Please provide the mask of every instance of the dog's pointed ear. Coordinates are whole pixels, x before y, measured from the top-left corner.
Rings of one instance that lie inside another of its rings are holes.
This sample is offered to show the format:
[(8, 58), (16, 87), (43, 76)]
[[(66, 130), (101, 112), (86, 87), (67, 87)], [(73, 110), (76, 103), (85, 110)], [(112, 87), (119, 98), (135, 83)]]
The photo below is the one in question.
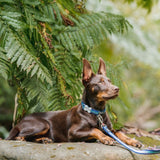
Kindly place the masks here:
[(84, 57), (83, 59), (83, 77), (82, 81), (84, 86), (86, 86), (86, 85), (90, 80), (94, 73), (93, 74), (92, 69), (90, 64)]
[(105, 63), (101, 57), (99, 60), (100, 62), (98, 72), (98, 74), (102, 74), (102, 75), (106, 76), (106, 67)]

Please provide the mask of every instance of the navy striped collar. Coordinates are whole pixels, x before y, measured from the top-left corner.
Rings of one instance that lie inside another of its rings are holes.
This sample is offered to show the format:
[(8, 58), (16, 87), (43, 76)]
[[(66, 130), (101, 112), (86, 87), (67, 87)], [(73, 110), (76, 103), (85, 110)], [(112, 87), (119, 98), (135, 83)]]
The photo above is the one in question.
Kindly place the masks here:
[(85, 102), (81, 102), (82, 109), (87, 112), (95, 115), (103, 114), (107, 111), (106, 110), (105, 108), (103, 111), (96, 110), (92, 108), (85, 104), (83, 103)]

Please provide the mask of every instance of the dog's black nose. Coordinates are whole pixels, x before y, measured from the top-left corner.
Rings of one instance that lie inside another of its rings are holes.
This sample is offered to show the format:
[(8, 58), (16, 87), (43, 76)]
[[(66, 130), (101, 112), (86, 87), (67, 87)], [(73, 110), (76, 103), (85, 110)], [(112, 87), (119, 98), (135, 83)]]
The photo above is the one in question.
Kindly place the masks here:
[(117, 88), (116, 86), (114, 89), (115, 92), (118, 92), (119, 90), (118, 86)]

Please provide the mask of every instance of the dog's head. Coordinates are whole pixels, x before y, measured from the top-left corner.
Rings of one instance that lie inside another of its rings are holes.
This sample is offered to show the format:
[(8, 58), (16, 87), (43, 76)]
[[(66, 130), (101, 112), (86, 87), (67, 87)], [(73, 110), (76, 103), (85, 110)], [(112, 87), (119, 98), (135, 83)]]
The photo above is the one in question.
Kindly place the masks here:
[(112, 84), (110, 79), (106, 77), (106, 67), (104, 62), (100, 57), (100, 62), (98, 72), (97, 74), (94, 74), (91, 68), (91, 66), (89, 62), (85, 59), (83, 59), (83, 77), (82, 81), (84, 86), (85, 86), (87, 94), (88, 96), (89, 94), (90, 98), (93, 98), (100, 102), (102, 101), (106, 101), (110, 99), (112, 99), (118, 96), (119, 90), (120, 89), (116, 86)]

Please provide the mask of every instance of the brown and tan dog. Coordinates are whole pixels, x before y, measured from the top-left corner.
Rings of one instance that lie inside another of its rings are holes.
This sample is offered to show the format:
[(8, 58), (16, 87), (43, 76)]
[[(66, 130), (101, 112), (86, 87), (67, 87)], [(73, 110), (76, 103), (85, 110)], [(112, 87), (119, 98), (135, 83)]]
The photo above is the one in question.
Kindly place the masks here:
[[(103, 133), (97, 119), (97, 116), (89, 113), (82, 109), (81, 103), (80, 105), (75, 106), (68, 110), (63, 111), (59, 111), (39, 113), (34, 113), (25, 117), (11, 130), (8, 140), (18, 140), (16, 139), (38, 142), (66, 142), (89, 141), (98, 140), (104, 144), (113, 145), (114, 141), (113, 139)], [(83, 58), (83, 77), (82, 81), (85, 88), (84, 89), (82, 100), (85, 104), (96, 110), (101, 111), (105, 110), (105, 104), (107, 100), (112, 99), (118, 96), (119, 91), (118, 87), (113, 85), (110, 80), (106, 76), (106, 69), (104, 61), (100, 57), (100, 63), (98, 73), (94, 74), (92, 71), (91, 66), (87, 60)], [(136, 140), (128, 137), (119, 131), (113, 131), (111, 122), (106, 112), (102, 114), (104, 122), (108, 127), (108, 128), (114, 132), (117, 137), (127, 144), (138, 147), (141, 147), (141, 144)]]

